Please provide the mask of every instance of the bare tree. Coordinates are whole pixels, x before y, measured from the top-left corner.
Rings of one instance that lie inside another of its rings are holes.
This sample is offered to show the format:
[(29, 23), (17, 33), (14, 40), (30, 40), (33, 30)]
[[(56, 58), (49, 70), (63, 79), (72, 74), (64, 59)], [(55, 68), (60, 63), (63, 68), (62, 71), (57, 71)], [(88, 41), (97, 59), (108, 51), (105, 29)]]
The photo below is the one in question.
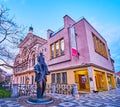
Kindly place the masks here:
[(17, 46), (21, 37), (23, 37), (23, 31), (25, 27), (21, 26), (18, 26), (13, 20), (13, 18), (9, 18), (9, 9), (5, 8), (4, 6), (0, 6), (0, 62), (1, 60), (0, 66), (9, 67), (13, 68), (13, 66), (8, 62), (11, 61), (14, 59)]

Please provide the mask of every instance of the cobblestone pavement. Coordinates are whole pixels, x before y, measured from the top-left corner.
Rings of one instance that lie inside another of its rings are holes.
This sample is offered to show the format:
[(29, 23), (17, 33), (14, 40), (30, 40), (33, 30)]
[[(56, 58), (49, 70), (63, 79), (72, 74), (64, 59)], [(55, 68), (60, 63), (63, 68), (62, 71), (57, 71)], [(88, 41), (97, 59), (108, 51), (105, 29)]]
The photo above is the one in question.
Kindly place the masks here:
[[(120, 107), (120, 89), (113, 89), (115, 90), (106, 91), (97, 93), (89, 94), (84, 94), (79, 97), (81, 98), (75, 98), (71, 96), (58, 94), (47, 94), (57, 99), (60, 99), (61, 101), (61, 103), (60, 103), (55, 106), (48, 106), (51, 107)], [(21, 106), (18, 102), (18, 99), (12, 98), (8, 99), (0, 99), (0, 107), (26, 107), (22, 105)], [(48, 107), (47, 105), (46, 107)]]

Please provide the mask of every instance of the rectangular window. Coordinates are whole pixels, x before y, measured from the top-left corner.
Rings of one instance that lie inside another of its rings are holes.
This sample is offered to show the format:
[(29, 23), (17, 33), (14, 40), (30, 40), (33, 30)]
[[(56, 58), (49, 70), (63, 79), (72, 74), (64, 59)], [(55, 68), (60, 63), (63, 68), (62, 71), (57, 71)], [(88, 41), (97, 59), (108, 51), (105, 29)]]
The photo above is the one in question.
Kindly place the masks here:
[(67, 73), (66, 72), (62, 72), (62, 82), (63, 84), (67, 84)]
[(94, 44), (95, 52), (99, 53), (100, 55), (106, 58), (108, 58), (106, 49), (105, 45), (96, 35), (92, 33), (93, 39)]
[(51, 47), (51, 59), (55, 58), (54, 57), (54, 44), (52, 44)]
[(22, 84), (22, 77), (20, 77), (20, 84)]
[(51, 79), (52, 79), (52, 83), (55, 83), (55, 74), (50, 75), (52, 76)]
[(24, 75), (23, 77), (23, 85), (24, 83)]
[(50, 46), (50, 59), (52, 59), (56, 57), (64, 55), (64, 39), (60, 39), (56, 42), (55, 42), (51, 45)]
[(61, 77), (60, 73), (57, 73), (56, 75), (56, 79), (57, 81), (55, 82), (60, 83), (61, 83)]
[(64, 39), (61, 39), (60, 42), (61, 47), (60, 45), (61, 48), (61, 55), (64, 55)]
[(59, 55), (59, 45), (57, 41), (56, 43), (56, 57), (60, 56)]
[(34, 76), (32, 74), (32, 84), (34, 84)]
[(35, 64), (35, 53), (32, 58), (32, 66), (36, 65)]

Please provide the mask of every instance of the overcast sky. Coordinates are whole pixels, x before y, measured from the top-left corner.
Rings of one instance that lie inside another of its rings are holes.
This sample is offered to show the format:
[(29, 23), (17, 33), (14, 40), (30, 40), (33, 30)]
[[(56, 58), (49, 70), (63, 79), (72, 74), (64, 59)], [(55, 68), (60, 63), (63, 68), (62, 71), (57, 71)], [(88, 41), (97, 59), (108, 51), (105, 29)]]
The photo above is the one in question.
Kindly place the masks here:
[(73, 18), (76, 21), (78, 21), (83, 15), (90, 23), (106, 40), (110, 49), (111, 55), (115, 62), (115, 72), (120, 71), (120, 0), (0, 0), (0, 4), (1, 4), (10, 9), (10, 14), (11, 18), (13, 15), (14, 17), (15, 22), (21, 25), (24, 25), (28, 27), (32, 25), (34, 29), (34, 34), (38, 35), (46, 39), (47, 29), (50, 29), (54, 31), (62, 27), (63, 25), (63, 18), (66, 14)]

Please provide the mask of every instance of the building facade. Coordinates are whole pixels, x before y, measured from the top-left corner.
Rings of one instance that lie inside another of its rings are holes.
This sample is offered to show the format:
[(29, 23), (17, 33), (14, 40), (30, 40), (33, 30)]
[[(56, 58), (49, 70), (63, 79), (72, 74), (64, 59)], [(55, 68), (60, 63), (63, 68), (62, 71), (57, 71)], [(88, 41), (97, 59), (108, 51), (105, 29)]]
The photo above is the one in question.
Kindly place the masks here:
[[(83, 91), (90, 92), (94, 90), (99, 91), (110, 90), (108, 89), (116, 88), (115, 82), (114, 69), (114, 61), (111, 59), (109, 51), (106, 40), (93, 28), (85, 18), (83, 18), (77, 22), (75, 22), (72, 18), (67, 15), (65, 16), (64, 17), (64, 27), (58, 31), (56, 32), (53, 31), (49, 29), (47, 32), (47, 40), (45, 40), (39, 37), (35, 36), (31, 33), (28, 33), (27, 37), (25, 38), (23, 42), (20, 43), (19, 48), (21, 48), (19, 53), (16, 58), (15, 63), (16, 69), (14, 72), (15, 76), (15, 82), (18, 83), (26, 83), (21, 81), (25, 80), (27, 81), (29, 80), (29, 83), (33, 83), (32, 80), (34, 80), (34, 75), (33, 66), (30, 69), (32, 62), (32, 57), (34, 60), (33, 55), (35, 58), (35, 60), (33, 64), (37, 63), (37, 55), (38, 55), (40, 51), (42, 51), (46, 60), (49, 70), (52, 73), (46, 78), (48, 79), (47, 83), (69, 84), (73, 84), (76, 83), (79, 91)], [(27, 52), (26, 50), (24, 55), (24, 49), (21, 47), (24, 47), (29, 44), (30, 39), (31, 37), (34, 41), (34, 37), (38, 39), (39, 43), (34, 43), (33, 47), (28, 49), (29, 56)], [(34, 55), (30, 51), (30, 49), (34, 50)], [(20, 65), (22, 66), (23, 64), (23, 67), (19, 67)], [(25, 66), (27, 70), (24, 70)], [(17, 70), (21, 69), (20, 72)], [(29, 78), (28, 80), (27, 78), (28, 76)]]
[(37, 62), (37, 57), (41, 50), (41, 53), (42, 51), (45, 57), (46, 55), (46, 49), (47, 41), (44, 39), (33, 34), (33, 29), (31, 26), (29, 29), (29, 32), (25, 38), (19, 45), (19, 52), (15, 59), (14, 64), (15, 69), (14, 67), (13, 83), (16, 84), (33, 84), (35, 83), (35, 79), (34, 66)]

